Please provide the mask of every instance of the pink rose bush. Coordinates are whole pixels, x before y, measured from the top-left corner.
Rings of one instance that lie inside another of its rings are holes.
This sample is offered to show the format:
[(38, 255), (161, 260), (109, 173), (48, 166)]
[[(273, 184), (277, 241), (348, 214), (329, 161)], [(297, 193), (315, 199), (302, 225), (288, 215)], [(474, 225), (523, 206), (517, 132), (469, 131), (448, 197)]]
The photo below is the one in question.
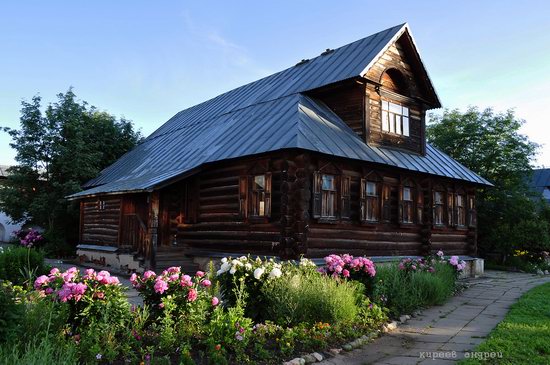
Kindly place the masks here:
[(121, 285), (118, 278), (103, 270), (98, 272), (92, 269), (85, 270), (84, 276), (75, 266), (61, 272), (58, 268), (53, 268), (48, 275), (39, 276), (34, 283), (34, 288), (42, 296), (55, 302), (70, 306), (69, 322), (76, 327), (81, 327), (98, 319), (108, 313), (116, 320), (116, 318), (125, 318), (129, 311), (129, 305), (124, 294), (124, 289)]
[(44, 239), (42, 235), (37, 231), (31, 228), (28, 231), (20, 230), (13, 232), (12, 235), (16, 237), (19, 241), (20, 245), (27, 248), (31, 248), (39, 245), (43, 243)]
[(408, 272), (425, 272), (434, 273), (435, 271), (434, 262), (430, 259), (422, 259), (424, 258), (418, 259), (406, 258), (402, 260), (398, 265), (398, 269), (402, 271)]
[(325, 257), (325, 266), (319, 270), (335, 277), (343, 277), (361, 281), (365, 278), (373, 278), (376, 274), (376, 269), (374, 263), (369, 259), (365, 257), (354, 257), (348, 254), (340, 255), (333, 254)]
[(200, 306), (206, 307), (205, 302), (210, 307), (215, 307), (220, 303), (219, 299), (215, 297), (211, 294), (209, 289), (212, 284), (204, 272), (198, 271), (193, 277), (182, 272), (180, 267), (171, 267), (158, 274), (152, 271), (147, 271), (141, 276), (134, 273), (130, 278), (133, 287), (137, 289), (147, 305), (150, 305), (154, 313), (159, 317), (164, 309), (173, 307), (175, 312), (180, 314), (191, 311), (193, 307)]

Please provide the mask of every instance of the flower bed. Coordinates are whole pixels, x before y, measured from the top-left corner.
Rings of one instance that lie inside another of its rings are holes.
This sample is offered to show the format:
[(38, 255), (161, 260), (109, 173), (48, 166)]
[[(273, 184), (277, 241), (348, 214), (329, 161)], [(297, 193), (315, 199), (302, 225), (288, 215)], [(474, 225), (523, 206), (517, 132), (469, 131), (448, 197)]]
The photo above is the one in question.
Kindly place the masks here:
[[(295, 262), (283, 262), (246, 256), (222, 259), (219, 269), (186, 274), (178, 267), (172, 267), (160, 273), (147, 271), (142, 275), (133, 274), (129, 281), (144, 299), (144, 306), (130, 308), (118, 279), (107, 272), (88, 269), (82, 275), (75, 267), (63, 272), (56, 269), (36, 278), (33, 292), (21, 294), (12, 304), (18, 301), (27, 303), (18, 311), (47, 306), (49, 322), (53, 319), (56, 325), (39, 326), (38, 333), (48, 327), (45, 341), (52, 341), (83, 362), (107, 362), (201, 364), (250, 363), (268, 364), (312, 352), (339, 346), (359, 337), (368, 338), (386, 323), (388, 310), (393, 316), (411, 308), (411, 298), (416, 298), (413, 305), (434, 303), (453, 292), (455, 278), (464, 265), (455, 257), (446, 259), (441, 255), (417, 260), (408, 259), (393, 265), (377, 268), (369, 258), (346, 255), (327, 255), (324, 267), (317, 268), (312, 261), (305, 259)], [(9, 344), (25, 351), (18, 341)], [(408, 292), (398, 289), (399, 285), (409, 288)], [(353, 341), (359, 345), (366, 341)]]

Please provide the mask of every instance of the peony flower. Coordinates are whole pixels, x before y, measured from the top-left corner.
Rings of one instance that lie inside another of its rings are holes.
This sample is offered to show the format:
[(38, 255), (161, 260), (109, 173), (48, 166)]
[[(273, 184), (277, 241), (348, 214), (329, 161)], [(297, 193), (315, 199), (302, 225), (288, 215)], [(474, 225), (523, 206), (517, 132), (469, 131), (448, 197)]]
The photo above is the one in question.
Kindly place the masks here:
[(191, 286), (193, 285), (191, 277), (188, 275), (183, 275), (181, 279), (180, 284), (182, 287)]
[(264, 268), (260, 267), (256, 269), (255, 269), (253, 273), (253, 275), (256, 280), (260, 280), (262, 275), (264, 274), (265, 270)]
[(192, 302), (196, 300), (198, 295), (198, 294), (196, 290), (197, 289), (191, 288), (188, 293), (187, 297), (188, 301)]
[(134, 287), (136, 286), (138, 282), (137, 279), (137, 275), (136, 273), (132, 273), (132, 276), (131, 274), (129, 281), (130, 279), (130, 281)]
[(211, 302), (212, 306), (217, 306), (219, 303), (219, 299), (216, 297), (212, 297), (212, 298)]
[(457, 256), (452, 256), (449, 261), (450, 264), (454, 266), (458, 265), (458, 263), (459, 257)]
[(201, 278), (206, 274), (202, 271), (197, 271), (196, 274), (197, 277)]
[(94, 274), (95, 274), (95, 270), (90, 268), (85, 270), (85, 274), (84, 279), (93, 278)]
[(440, 258), (444, 256), (444, 255), (443, 251), (439, 250), (436, 255), (440, 257)]
[(201, 282), (201, 285), (205, 287), (209, 287), (211, 285), (211, 281), (209, 280), (205, 280)]
[(155, 292), (162, 294), (168, 289), (168, 284), (161, 278), (163, 277), (158, 277), (155, 282), (154, 287)]
[(179, 274), (175, 273), (171, 275), (168, 278), (169, 281), (172, 282), (178, 281), (179, 277)]
[(49, 282), (49, 277), (45, 275), (41, 275), (35, 280), (34, 287), (37, 291), (38, 290), (45, 284)]
[(269, 278), (277, 278), (281, 276), (282, 275), (282, 271), (278, 268), (274, 268), (271, 272), (270, 271)]
[(350, 277), (350, 272), (346, 269), (345, 268), (342, 272), (342, 275), (347, 278)]
[(156, 276), (155, 272), (154, 272), (150, 270), (146, 271), (145, 272), (143, 275), (143, 279), (145, 280), (148, 280), (149, 278), (154, 277)]
[(166, 273), (175, 274), (179, 274), (181, 272), (181, 268), (179, 267), (169, 267), (166, 271), (168, 272)]
[(120, 282), (118, 278), (119, 277), (113, 276), (112, 276), (108, 278), (108, 284), (112, 285), (116, 285), (120, 284)]
[(57, 268), (52, 268), (50, 271), (50, 275), (54, 276), (55, 275), (56, 275), (61, 271)]

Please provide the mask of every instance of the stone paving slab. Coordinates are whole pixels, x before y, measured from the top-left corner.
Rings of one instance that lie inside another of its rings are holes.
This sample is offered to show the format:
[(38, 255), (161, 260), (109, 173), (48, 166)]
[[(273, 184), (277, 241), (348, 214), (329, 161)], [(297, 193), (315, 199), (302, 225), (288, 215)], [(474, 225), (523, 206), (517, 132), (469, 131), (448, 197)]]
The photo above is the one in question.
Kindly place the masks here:
[[(522, 294), (534, 287), (550, 281), (550, 277), (519, 273), (486, 271), (484, 276), (470, 281), (471, 286), (460, 295), (452, 298), (442, 306), (429, 308), (394, 331), (361, 348), (349, 352), (343, 353), (319, 363), (323, 365), (395, 365), (420, 364), (443, 365), (452, 364), (464, 357), (464, 352), (473, 350), (479, 343), (483, 342), (490, 332), (506, 315), (511, 305), (517, 301)], [(454, 351), (457, 357), (426, 358), (435, 351), (443, 356)]]

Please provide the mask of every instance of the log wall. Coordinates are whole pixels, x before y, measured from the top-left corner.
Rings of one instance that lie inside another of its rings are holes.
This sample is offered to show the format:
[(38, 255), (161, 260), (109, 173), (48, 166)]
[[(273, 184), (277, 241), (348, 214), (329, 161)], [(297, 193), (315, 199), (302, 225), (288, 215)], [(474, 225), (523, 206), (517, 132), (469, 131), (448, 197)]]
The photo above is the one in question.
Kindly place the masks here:
[(120, 224), (121, 202), (121, 198), (104, 198), (100, 199), (88, 199), (81, 202), (81, 243), (100, 245), (117, 245), (118, 241)]

